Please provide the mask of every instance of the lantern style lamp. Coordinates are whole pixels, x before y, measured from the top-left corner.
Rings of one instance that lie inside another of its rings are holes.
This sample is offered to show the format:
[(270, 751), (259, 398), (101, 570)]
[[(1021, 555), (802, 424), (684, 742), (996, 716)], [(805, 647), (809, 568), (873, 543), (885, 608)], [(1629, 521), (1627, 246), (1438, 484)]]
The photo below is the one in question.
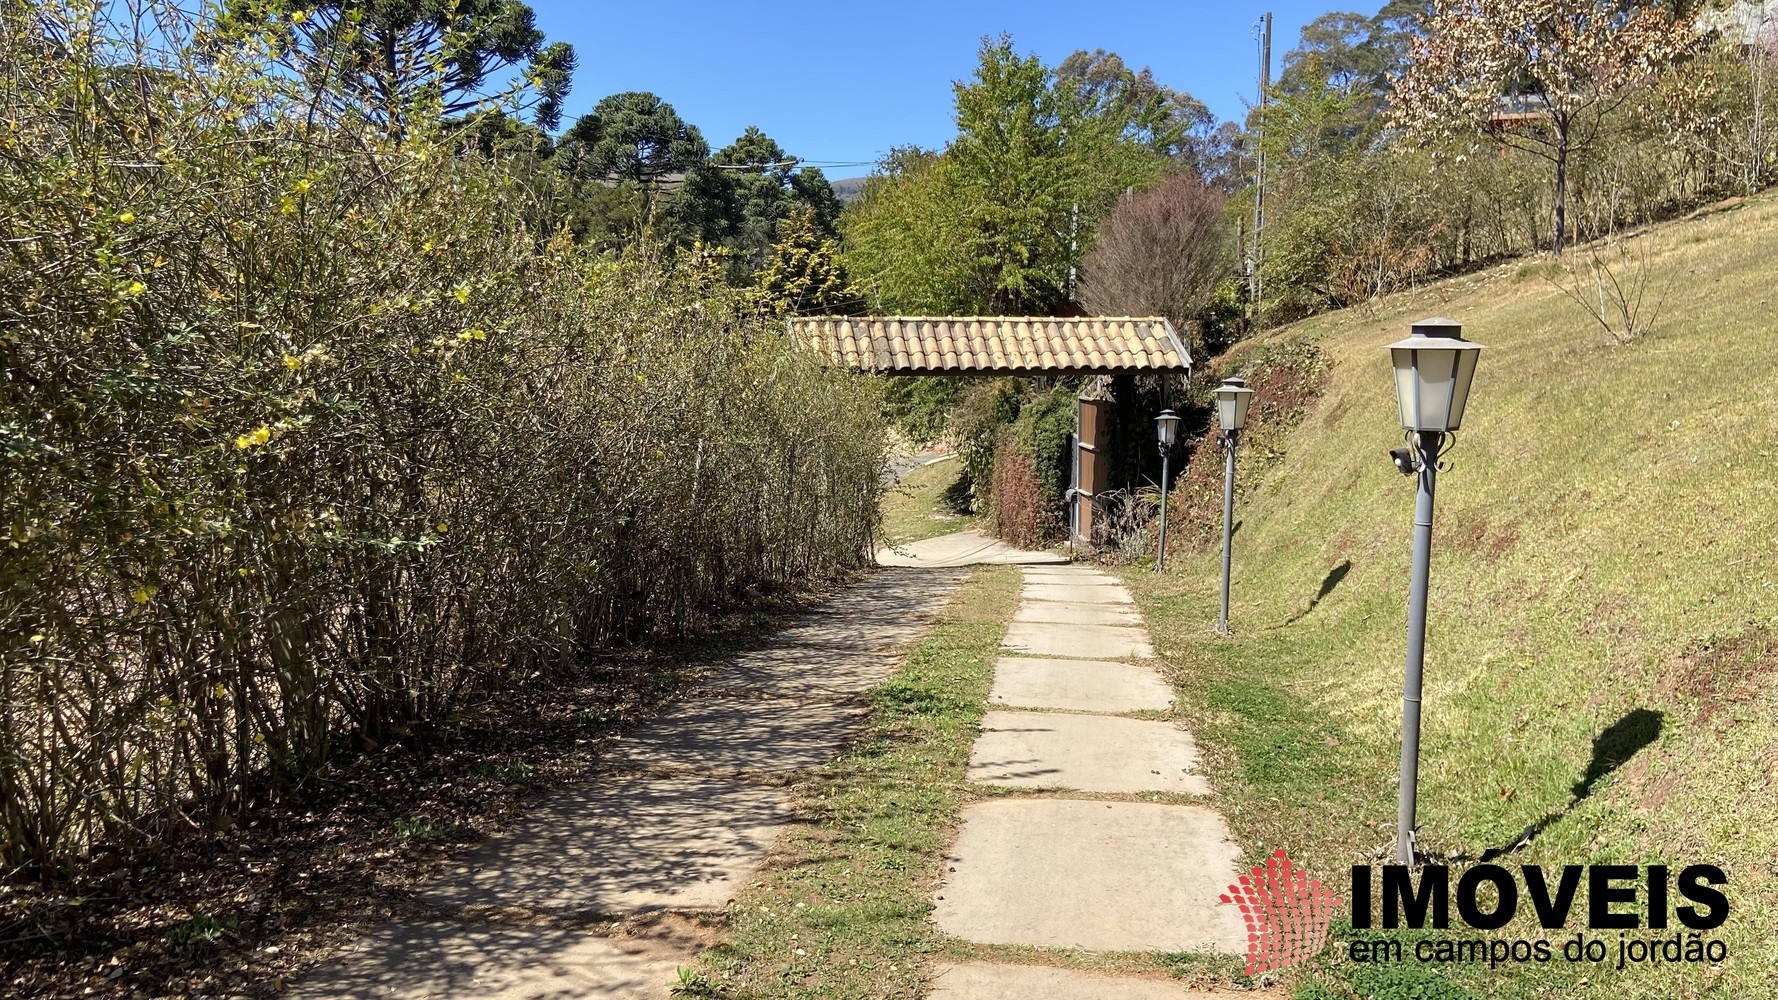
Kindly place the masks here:
[(1459, 430), (1482, 345), (1463, 339), (1460, 323), (1436, 317), (1412, 325), (1409, 338), (1390, 345), (1400, 419), (1408, 444), (1390, 453), (1399, 471), (1418, 476), (1404, 677), (1402, 752), (1396, 852), (1398, 864), (1410, 865), (1415, 862), (1416, 800), (1424, 649), (1434, 493), (1438, 459), (1447, 435)]
[(1228, 634), (1232, 551), (1232, 522), (1237, 443), (1240, 433), (1244, 428), (1253, 392), (1240, 377), (1225, 378), (1215, 392), (1219, 423), (1223, 431), (1222, 444), (1225, 455), (1224, 521), (1220, 613), (1217, 629), (1219, 634)]
[(1404, 430), (1421, 434), (1453, 432), (1459, 429), (1482, 345), (1461, 338), (1461, 324), (1448, 319), (1434, 318), (1413, 324), (1409, 338), (1390, 345), (1401, 421)]
[(1156, 424), (1159, 450), (1162, 458), (1161, 501), (1156, 562), (1155, 567), (1157, 571), (1163, 570), (1166, 550), (1167, 515), (1170, 471), (1170, 453), (1176, 441), (1180, 419), (1172, 409), (1165, 409), (1156, 418)]
[(1237, 377), (1231, 377), (1224, 380), (1215, 392), (1218, 410), (1219, 424), (1225, 432), (1237, 433), (1244, 428), (1253, 391), (1247, 387), (1245, 380)]

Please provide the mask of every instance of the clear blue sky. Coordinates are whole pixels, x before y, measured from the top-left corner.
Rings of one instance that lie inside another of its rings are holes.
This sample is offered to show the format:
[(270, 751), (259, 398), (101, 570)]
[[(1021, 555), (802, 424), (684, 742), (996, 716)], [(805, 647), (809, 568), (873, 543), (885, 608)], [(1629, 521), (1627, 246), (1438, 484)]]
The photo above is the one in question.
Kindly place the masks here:
[[(704, 132), (713, 149), (727, 144), (749, 124), (761, 127), (791, 154), (816, 162), (874, 161), (894, 145), (937, 147), (953, 136), (951, 82), (970, 76), (981, 36), (1009, 31), (1017, 48), (1054, 66), (1075, 49), (1115, 51), (1135, 69), (1147, 64), (1163, 84), (1191, 93), (1223, 118), (1240, 118), (1254, 95), (1257, 58), (1252, 25), (1268, 8), (1274, 12), (1274, 75), (1306, 22), (1330, 9), (1378, 10), (1379, 0), (1340, 5), (1337, 0), (1132, 2), (1060, 3), (1054, 0), (854, 2), (763, 4), (743, 0), (646, 3), (589, 3), (582, 0), (529, 0), (548, 39), (573, 43), (580, 61), (562, 124), (567, 125), (607, 94), (629, 90), (653, 91)], [(832, 178), (866, 175), (868, 166), (823, 167)]]

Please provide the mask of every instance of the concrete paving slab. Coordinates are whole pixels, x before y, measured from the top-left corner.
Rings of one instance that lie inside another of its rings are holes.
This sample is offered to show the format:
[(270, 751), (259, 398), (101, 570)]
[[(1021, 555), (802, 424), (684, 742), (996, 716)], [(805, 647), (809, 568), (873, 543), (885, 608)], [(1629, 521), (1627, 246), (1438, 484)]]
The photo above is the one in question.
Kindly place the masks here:
[(777, 697), (841, 699), (858, 695), (885, 681), (901, 663), (901, 656), (896, 653), (865, 652), (830, 648), (790, 647), (768, 649), (742, 654), (729, 665), (713, 673), (706, 682), (706, 687), (724, 691), (745, 692)]
[(875, 554), (876, 562), (882, 566), (917, 567), (957, 567), (987, 564), (1014, 565), (1067, 564), (1070, 558), (1059, 553), (1030, 551), (1017, 548), (973, 530), (966, 530), (889, 548), (879, 548)]
[(1101, 624), (1141, 626), (1144, 622), (1133, 606), (1110, 604), (1088, 604), (1039, 601), (1029, 601), (1021, 604), (1016, 611), (1013, 622), (1045, 622), (1075, 624)]
[(481, 998), (488, 1000), (667, 1000), (679, 964), (688, 964), (694, 956), (663, 957), (658, 946), (629, 939), (605, 939), (569, 931), (421, 923), (395, 923), (371, 931), (349, 953), (314, 970), (283, 995), (294, 1000), (333, 1000)]
[(720, 910), (743, 886), (790, 815), (785, 791), (706, 777), (668, 778), (608, 775), (599, 784), (564, 792), (533, 811), (519, 828), (482, 843), (418, 895), (426, 901), (444, 905), (507, 905), (583, 913), (615, 915), (655, 909)]
[(1129, 605), (1134, 603), (1128, 591), (1120, 585), (1060, 583), (1042, 583), (1026, 582), (1021, 590), (1021, 599), (1025, 601), (1050, 601), (1055, 602)]
[[(1230, 993), (1213, 994), (1187, 989), (1168, 981), (1113, 976), (1057, 967), (1008, 965), (985, 963), (942, 965), (933, 971), (933, 989), (928, 995), (931, 1000), (1230, 1000)], [(1239, 996), (1244, 999), (1264, 995), (1243, 991)]]
[(1195, 806), (1043, 799), (1000, 799), (974, 803), (963, 810), (963, 826), (948, 858), (954, 869), (940, 892), (933, 918), (944, 932), (977, 943), (1106, 950), (1144, 950), (1243, 953), (1247, 936), (1236, 907), (1220, 905), (1217, 896), (1237, 879), (1239, 855), (1218, 812)]
[(866, 710), (862, 707), (818, 702), (781, 702), (726, 698), (709, 698), (678, 705), (617, 744), (609, 761), (620, 766), (677, 768), (702, 774), (781, 773), (807, 769), (823, 764), (842, 748)]
[(1063, 566), (1049, 567), (1026, 567), (1023, 573), (1024, 582), (1029, 583), (1091, 585), (1118, 585), (1122, 582), (1113, 575), (1089, 569)]
[(1154, 656), (1144, 628), (1106, 625), (1079, 625), (1043, 622), (1014, 622), (1008, 629), (1001, 643), (1002, 649), (1027, 655), (1057, 657), (1074, 657), (1092, 659), (1145, 659)]
[(1198, 772), (1199, 756), (1192, 736), (1169, 722), (1129, 719), (1110, 716), (1007, 711), (990, 711), (984, 715), (966, 775), (971, 782), (1018, 788), (1071, 790), (1112, 793), (1169, 792), (1198, 795), (1209, 794), (1209, 784)]
[(1160, 676), (1147, 667), (1112, 661), (1004, 657), (997, 660), (989, 703), (1013, 707), (1055, 709), (1108, 713), (1169, 710), (1174, 692)]

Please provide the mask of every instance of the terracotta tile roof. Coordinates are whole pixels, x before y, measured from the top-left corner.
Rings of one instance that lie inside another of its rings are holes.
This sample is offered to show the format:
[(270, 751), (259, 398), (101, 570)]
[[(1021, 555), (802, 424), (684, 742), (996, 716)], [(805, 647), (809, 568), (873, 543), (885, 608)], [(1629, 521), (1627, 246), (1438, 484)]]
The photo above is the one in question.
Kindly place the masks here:
[(894, 374), (1154, 371), (1185, 372), (1191, 367), (1189, 353), (1165, 318), (1088, 317), (1082, 318), (1028, 317), (813, 317), (788, 320), (791, 338), (832, 365)]

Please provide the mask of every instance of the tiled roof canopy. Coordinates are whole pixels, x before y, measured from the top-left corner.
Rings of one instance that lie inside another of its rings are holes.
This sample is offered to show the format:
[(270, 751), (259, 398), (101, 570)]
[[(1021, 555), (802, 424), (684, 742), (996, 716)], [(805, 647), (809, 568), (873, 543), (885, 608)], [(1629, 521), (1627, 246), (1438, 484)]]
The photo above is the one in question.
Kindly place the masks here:
[(937, 317), (813, 317), (788, 320), (791, 338), (830, 364), (888, 374), (984, 374), (1141, 371), (1183, 373), (1190, 370), (1190, 355), (1165, 318)]

